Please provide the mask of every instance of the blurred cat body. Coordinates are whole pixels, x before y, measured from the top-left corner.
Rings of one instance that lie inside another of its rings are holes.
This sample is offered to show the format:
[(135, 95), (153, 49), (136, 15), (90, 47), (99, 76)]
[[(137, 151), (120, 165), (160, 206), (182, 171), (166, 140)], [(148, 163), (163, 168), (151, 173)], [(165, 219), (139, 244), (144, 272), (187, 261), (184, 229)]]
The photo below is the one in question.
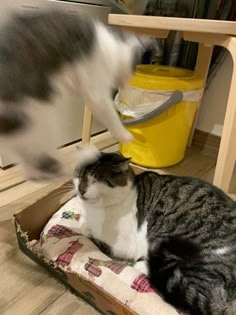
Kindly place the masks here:
[(29, 178), (50, 178), (60, 175), (62, 167), (55, 157), (58, 130), (64, 128), (57, 121), (55, 108), (60, 106), (60, 101), (66, 93), (77, 93), (90, 108), (95, 117), (111, 132), (114, 137), (123, 142), (132, 141), (132, 136), (123, 126), (115, 110), (112, 97), (112, 90), (120, 87), (128, 82), (135, 68), (136, 62), (149, 44), (150, 40), (145, 37), (139, 37), (133, 34), (116, 31), (99, 22), (77, 15), (72, 15), (59, 11), (51, 11), (39, 12), (31, 17), (17, 14), (2, 28), (0, 39), (0, 145), (24, 165)]

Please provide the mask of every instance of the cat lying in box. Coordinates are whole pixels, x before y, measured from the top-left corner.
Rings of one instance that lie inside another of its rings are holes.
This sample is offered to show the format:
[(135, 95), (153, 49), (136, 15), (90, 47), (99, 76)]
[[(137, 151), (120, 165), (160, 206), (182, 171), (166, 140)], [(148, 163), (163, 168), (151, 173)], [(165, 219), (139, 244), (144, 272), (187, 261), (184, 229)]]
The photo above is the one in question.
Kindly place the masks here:
[(80, 148), (80, 162), (74, 173), (74, 184), (78, 197), (83, 201), (84, 221), (84, 234), (93, 239), (103, 252), (111, 257), (137, 262), (142, 271), (148, 274), (151, 285), (162, 294), (165, 300), (179, 309), (190, 311), (191, 315), (231, 315), (236, 314), (236, 255), (235, 245), (236, 233), (236, 203), (219, 189), (210, 184), (195, 178), (167, 175), (162, 175), (152, 172), (145, 172), (136, 176), (128, 164), (130, 160), (117, 153), (103, 153), (91, 148)]

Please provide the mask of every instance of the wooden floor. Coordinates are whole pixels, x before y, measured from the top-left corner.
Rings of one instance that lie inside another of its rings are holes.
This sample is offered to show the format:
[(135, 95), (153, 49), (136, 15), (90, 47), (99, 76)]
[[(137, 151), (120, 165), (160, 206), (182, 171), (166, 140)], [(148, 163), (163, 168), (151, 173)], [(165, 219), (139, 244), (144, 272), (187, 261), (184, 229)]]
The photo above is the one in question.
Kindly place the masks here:
[[(0, 278), (0, 314), (16, 315), (36, 315), (40, 314), (63, 315), (81, 314), (82, 315), (93, 315), (98, 313), (85, 303), (68, 292), (64, 287), (51, 277), (40, 267), (34, 263), (20, 252), (17, 245), (12, 218), (13, 213), (34, 202), (66, 180), (67, 178), (59, 179), (53, 182), (45, 184), (37, 183), (25, 182), (19, 167), (14, 167), (7, 170), (0, 170)], [(165, 172), (183, 175), (195, 176), (211, 182), (213, 178), (218, 144), (217, 139), (212, 140), (203, 146), (201, 137), (195, 137), (194, 144), (191, 149), (187, 150), (186, 156), (183, 162), (176, 166), (166, 169)], [(107, 150), (117, 150), (117, 146), (113, 146), (114, 142), (109, 136), (99, 135), (93, 141), (99, 148)], [(74, 149), (74, 145), (61, 150), (62, 157), (72, 164), (75, 162)], [(236, 192), (234, 188), (232, 192)]]

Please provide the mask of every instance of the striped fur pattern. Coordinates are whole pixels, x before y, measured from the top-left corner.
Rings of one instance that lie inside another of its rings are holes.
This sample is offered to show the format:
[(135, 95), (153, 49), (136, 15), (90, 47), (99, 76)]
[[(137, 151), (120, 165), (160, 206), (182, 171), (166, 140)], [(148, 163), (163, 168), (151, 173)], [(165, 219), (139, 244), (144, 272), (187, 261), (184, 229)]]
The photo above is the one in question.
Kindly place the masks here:
[[(93, 237), (108, 245), (113, 256), (125, 259), (137, 260), (143, 257), (147, 260), (148, 270), (148, 278), (152, 286), (156, 290), (170, 303), (179, 309), (185, 311), (190, 311), (191, 315), (231, 315), (236, 314), (235, 302), (236, 294), (236, 203), (222, 191), (210, 184), (195, 178), (166, 175), (162, 175), (152, 172), (144, 172), (136, 177), (127, 164), (127, 159), (116, 153), (101, 153), (95, 161), (76, 169), (74, 183), (79, 196), (83, 198), (87, 215), (87, 221)], [(122, 238), (123, 243), (119, 244)], [(119, 247), (123, 245), (123, 250)]]

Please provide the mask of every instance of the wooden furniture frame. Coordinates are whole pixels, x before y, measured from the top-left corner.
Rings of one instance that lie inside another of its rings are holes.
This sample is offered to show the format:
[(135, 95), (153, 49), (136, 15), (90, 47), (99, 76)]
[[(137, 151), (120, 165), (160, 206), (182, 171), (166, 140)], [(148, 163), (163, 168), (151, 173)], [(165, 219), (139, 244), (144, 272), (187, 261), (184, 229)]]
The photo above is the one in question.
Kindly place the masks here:
[[(236, 144), (234, 143), (236, 135), (236, 22), (219, 21), (211, 20), (190, 19), (161, 17), (125, 15), (121, 15), (109, 14), (109, 24), (135, 32), (148, 34), (158, 38), (167, 38), (170, 30), (180, 31), (183, 39), (190, 41), (199, 43), (197, 61), (195, 71), (203, 76), (206, 81), (212, 54), (213, 47), (216, 45), (226, 48), (230, 53), (233, 60), (233, 69), (224, 122), (222, 137), (220, 145), (214, 178), (214, 184), (228, 193), (236, 159)], [(92, 115), (86, 106), (84, 121), (83, 143), (88, 143), (90, 138), (90, 133), (92, 121)], [(199, 111), (198, 108), (188, 145), (191, 145), (192, 137), (195, 129)]]

